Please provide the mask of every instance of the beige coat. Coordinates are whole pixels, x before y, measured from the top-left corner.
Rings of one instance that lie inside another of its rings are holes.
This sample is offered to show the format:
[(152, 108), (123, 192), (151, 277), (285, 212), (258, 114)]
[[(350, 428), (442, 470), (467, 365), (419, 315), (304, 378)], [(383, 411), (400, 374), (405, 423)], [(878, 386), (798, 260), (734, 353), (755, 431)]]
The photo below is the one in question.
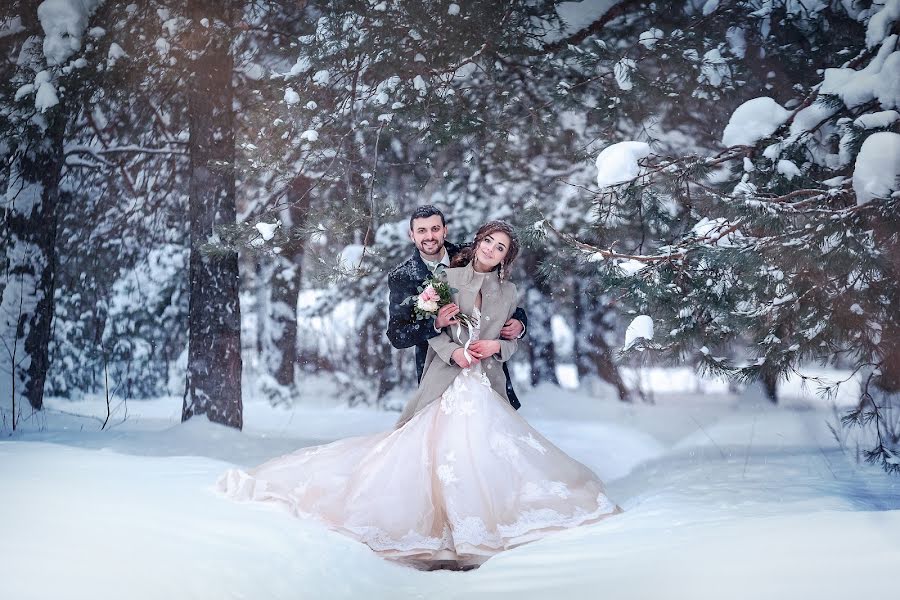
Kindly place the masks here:
[[(500, 330), (516, 309), (517, 303), (517, 290), (513, 283), (501, 282), (496, 271), (487, 274), (483, 277), (477, 277), (471, 265), (446, 269), (446, 278), (451, 288), (457, 289), (452, 298), (463, 313), (472, 315), (479, 289), (482, 294), (480, 339), (492, 339), (499, 340), (501, 348), (498, 354), (481, 360), (482, 368), (493, 388), (501, 397), (508, 401), (506, 390), (506, 378), (500, 363), (508, 360), (516, 350), (517, 342), (500, 339)], [(398, 428), (428, 405), (441, 397), (462, 369), (451, 358), (453, 351), (463, 347), (468, 337), (468, 328), (452, 326), (430, 340), (422, 378), (416, 392), (406, 405), (397, 423)]]

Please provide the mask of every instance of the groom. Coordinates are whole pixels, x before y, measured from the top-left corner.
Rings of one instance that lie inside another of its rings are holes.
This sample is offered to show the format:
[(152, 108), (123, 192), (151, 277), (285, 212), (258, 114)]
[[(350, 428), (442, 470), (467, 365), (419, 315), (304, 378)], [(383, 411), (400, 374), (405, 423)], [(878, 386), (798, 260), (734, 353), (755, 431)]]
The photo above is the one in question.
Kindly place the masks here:
[[(393, 346), (398, 349), (415, 346), (417, 375), (421, 381), (428, 345), (428, 340), (439, 335), (443, 328), (457, 323), (455, 315), (460, 311), (455, 304), (448, 304), (440, 309), (435, 319), (415, 320), (411, 305), (400, 305), (405, 299), (418, 293), (417, 287), (431, 275), (438, 265), (449, 266), (452, 258), (460, 250), (457, 246), (445, 241), (447, 230), (444, 214), (432, 204), (418, 207), (410, 218), (410, 228), (408, 234), (416, 249), (412, 256), (392, 270), (389, 275), (389, 319), (387, 335)], [(527, 323), (525, 311), (519, 306), (501, 330), (501, 338), (510, 340), (522, 337)], [(507, 365), (504, 361), (503, 368), (506, 379), (507, 396), (512, 407), (517, 409), (521, 406), (512, 388)]]

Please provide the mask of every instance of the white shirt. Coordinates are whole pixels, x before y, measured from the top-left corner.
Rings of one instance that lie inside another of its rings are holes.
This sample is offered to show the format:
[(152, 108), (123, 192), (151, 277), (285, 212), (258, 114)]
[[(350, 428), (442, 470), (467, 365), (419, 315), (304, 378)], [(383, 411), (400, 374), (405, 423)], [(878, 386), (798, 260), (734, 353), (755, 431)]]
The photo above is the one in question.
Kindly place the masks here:
[(436, 268), (439, 264), (448, 267), (450, 266), (449, 254), (446, 250), (446, 248), (443, 249), (443, 254), (440, 260), (436, 261), (430, 261), (426, 259), (420, 252), (420, 256), (428, 268), (433, 273)]

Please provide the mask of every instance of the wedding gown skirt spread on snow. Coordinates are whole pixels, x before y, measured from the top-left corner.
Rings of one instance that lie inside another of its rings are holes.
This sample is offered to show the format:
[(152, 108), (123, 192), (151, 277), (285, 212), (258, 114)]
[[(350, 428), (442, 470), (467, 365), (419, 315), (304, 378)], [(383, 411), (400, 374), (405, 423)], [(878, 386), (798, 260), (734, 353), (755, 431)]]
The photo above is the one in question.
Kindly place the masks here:
[(553, 531), (593, 522), (621, 511), (606, 497), (602, 483), (592, 471), (547, 441), (494, 392), (478, 366), (462, 371), (442, 397), (425, 408), (399, 429), (304, 449), (274, 459), (246, 472), (232, 468), (218, 482), (219, 489), (234, 499), (277, 502), (285, 506), (299, 517), (314, 519), (364, 543), (383, 556), (420, 566), (448, 561), (458, 566), (479, 565), (495, 553), (544, 536)]

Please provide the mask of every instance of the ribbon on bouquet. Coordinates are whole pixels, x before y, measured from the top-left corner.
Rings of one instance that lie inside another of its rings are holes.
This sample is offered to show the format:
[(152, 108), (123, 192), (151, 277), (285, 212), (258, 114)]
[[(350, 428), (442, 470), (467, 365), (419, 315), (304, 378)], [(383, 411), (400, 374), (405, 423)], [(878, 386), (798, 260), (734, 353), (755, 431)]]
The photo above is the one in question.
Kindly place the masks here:
[[(468, 351), (469, 347), (473, 340), (473, 327), (466, 323), (465, 325), (468, 332), (468, 336), (463, 346), (464, 356), (469, 363), (471, 364), (473, 358)], [(461, 340), (462, 338), (462, 332), (463, 322), (459, 320), (456, 325), (456, 330), (457, 338)]]

